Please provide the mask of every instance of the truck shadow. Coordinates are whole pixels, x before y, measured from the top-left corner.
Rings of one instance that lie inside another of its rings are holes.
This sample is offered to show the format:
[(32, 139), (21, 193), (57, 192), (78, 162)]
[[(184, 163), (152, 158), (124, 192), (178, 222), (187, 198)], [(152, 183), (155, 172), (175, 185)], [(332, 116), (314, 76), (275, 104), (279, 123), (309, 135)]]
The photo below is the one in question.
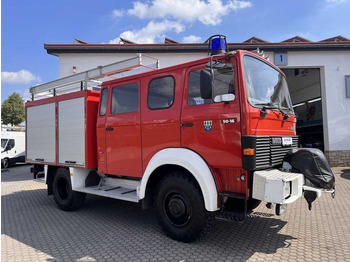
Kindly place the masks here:
[(30, 168), (33, 166), (23, 163), (18, 163), (6, 169), (1, 169), (1, 182), (10, 182), (32, 180), (33, 178), (32, 172), (31, 174), (30, 172)]
[(156, 258), (160, 261), (193, 261), (204, 257), (210, 261), (232, 260), (247, 261), (255, 252), (274, 253), (280, 248), (288, 248), (293, 237), (279, 233), (286, 223), (280, 219), (270, 218), (265, 213), (257, 213), (247, 219), (243, 224), (239, 224), (217, 220), (210, 233), (199, 241), (189, 244), (178, 242), (166, 237), (157, 224), (156, 218), (152, 210), (142, 211), (138, 204), (131, 203), (94, 196), (88, 196), (85, 205), (80, 209), (74, 212), (65, 212), (56, 208), (52, 197), (47, 197), (45, 189), (27, 191), (21, 191), (6, 195), (2, 197), (2, 242), (4, 254), (10, 254), (14, 252), (15, 246), (9, 242), (12, 238), (30, 247), (34, 248), (33, 252), (38, 253), (38, 251), (45, 253), (48, 261), (129, 261), (133, 260), (144, 261), (150, 261)]
[(340, 176), (345, 179), (349, 179), (350, 181), (350, 169), (343, 169), (342, 172), (343, 172)]

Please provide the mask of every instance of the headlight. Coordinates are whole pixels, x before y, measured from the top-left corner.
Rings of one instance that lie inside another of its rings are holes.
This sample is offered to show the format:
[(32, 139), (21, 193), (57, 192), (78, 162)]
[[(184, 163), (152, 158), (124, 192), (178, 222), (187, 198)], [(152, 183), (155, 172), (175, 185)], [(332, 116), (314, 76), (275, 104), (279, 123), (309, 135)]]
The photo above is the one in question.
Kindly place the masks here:
[(291, 194), (291, 181), (286, 181), (288, 182), (284, 182), (284, 197), (285, 199), (289, 197)]

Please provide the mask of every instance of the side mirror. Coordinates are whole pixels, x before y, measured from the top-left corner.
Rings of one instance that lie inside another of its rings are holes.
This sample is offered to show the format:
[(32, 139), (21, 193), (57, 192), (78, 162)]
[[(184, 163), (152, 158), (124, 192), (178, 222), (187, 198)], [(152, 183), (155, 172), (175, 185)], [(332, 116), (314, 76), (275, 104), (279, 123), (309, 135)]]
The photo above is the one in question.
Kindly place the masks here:
[(235, 99), (235, 95), (230, 93), (231, 94), (226, 94), (218, 95), (214, 98), (214, 102), (229, 102), (234, 100)]
[(200, 92), (201, 98), (206, 99), (212, 99), (212, 87), (213, 89), (212, 83), (213, 81), (212, 76), (209, 69), (204, 69), (200, 71)]
[(13, 148), (12, 147), (11, 145), (7, 145), (5, 151), (9, 151)]

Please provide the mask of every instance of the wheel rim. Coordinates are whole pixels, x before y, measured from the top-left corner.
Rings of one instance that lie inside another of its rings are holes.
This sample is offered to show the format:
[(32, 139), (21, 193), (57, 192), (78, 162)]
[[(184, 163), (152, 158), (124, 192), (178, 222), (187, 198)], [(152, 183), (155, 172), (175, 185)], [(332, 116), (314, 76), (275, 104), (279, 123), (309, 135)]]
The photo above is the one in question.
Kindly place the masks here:
[(174, 225), (178, 227), (180, 227), (186, 225), (190, 219), (192, 214), (192, 207), (191, 203), (187, 197), (187, 196), (180, 192), (174, 191), (176, 192), (171, 192), (166, 195), (164, 202), (164, 213), (165, 213), (168, 220)]
[(67, 180), (63, 178), (60, 178), (57, 184), (57, 189), (59, 197), (63, 200), (69, 199), (68, 198), (70, 194), (70, 188), (69, 184)]

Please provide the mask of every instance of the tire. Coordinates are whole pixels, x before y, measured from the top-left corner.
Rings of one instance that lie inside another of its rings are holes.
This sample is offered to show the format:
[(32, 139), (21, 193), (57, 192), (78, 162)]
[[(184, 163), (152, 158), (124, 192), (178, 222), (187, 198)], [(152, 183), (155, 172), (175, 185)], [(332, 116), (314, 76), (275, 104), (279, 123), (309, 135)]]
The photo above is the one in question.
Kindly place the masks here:
[(69, 171), (65, 168), (58, 168), (55, 175), (53, 183), (53, 194), (56, 205), (61, 209), (65, 211), (73, 211), (78, 209), (82, 206), (84, 202), (86, 197), (85, 193), (76, 192), (72, 190), (71, 181)]
[(193, 242), (208, 232), (214, 219), (213, 214), (205, 210), (203, 197), (200, 188), (194, 180), (183, 172), (174, 172), (162, 179), (157, 188), (155, 203), (155, 207), (160, 225), (167, 235), (173, 239), (183, 242)]
[(2, 168), (6, 169), (10, 167), (10, 162), (8, 158), (4, 158), (6, 159), (3, 159), (1, 164)]

